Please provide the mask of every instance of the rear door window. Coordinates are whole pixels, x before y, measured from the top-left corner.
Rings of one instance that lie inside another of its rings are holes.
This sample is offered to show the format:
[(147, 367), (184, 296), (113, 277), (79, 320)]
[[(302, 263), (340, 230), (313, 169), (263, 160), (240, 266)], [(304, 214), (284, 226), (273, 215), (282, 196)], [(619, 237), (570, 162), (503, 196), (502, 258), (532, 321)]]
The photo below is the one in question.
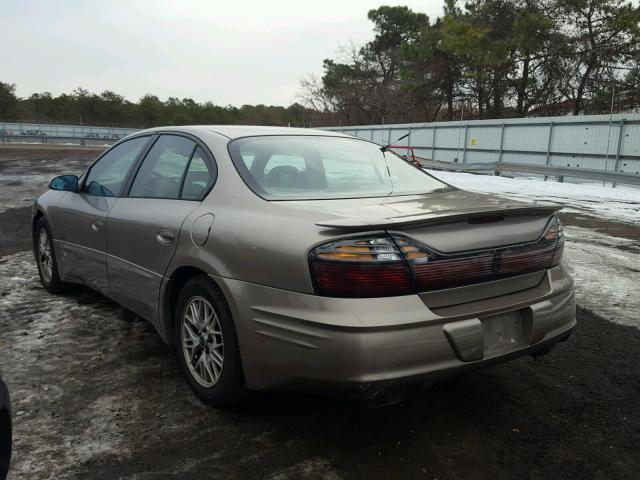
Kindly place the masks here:
[(202, 149), (197, 147), (189, 164), (182, 188), (181, 199), (190, 200), (196, 200), (200, 199), (205, 191), (214, 180), (216, 175), (215, 166), (210, 163)]
[(129, 197), (179, 199), (183, 180), (191, 158), (196, 148), (196, 142), (184, 137), (175, 135), (161, 135), (148, 153), (139, 169), (129, 192)]

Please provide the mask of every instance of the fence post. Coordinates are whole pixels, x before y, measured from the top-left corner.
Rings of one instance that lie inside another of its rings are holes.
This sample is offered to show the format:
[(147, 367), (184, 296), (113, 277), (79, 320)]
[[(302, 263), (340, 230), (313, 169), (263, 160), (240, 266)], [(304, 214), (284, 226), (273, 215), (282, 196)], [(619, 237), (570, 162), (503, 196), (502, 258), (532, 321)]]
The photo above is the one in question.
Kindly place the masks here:
[(503, 149), (504, 133), (505, 127), (505, 123), (501, 125), (500, 137), (499, 152), (498, 159), (498, 163), (502, 163)]
[(499, 176), (501, 175), (500, 164), (502, 163), (503, 151), (504, 132), (505, 128), (505, 123), (501, 124), (500, 135), (500, 140), (499, 147), (497, 164), (494, 173), (495, 176)]
[[(621, 147), (623, 137), (623, 133), (625, 122), (624, 118), (620, 122), (620, 128), (619, 132), (618, 139), (614, 169), (615, 172), (618, 172), (619, 168), (621, 152)], [(614, 181), (612, 184), (612, 188), (616, 188), (616, 184)]]
[(432, 133), (432, 143), (431, 156), (431, 160), (434, 161), (435, 159), (436, 136), (436, 132), (437, 126), (433, 126)]
[(462, 163), (466, 163), (467, 145), (468, 128), (468, 124), (466, 124), (465, 127), (464, 135), (464, 139), (463, 154)]
[(550, 161), (550, 157), (552, 140), (553, 129), (554, 123), (550, 121), (549, 125), (549, 129), (547, 146), (545, 164), (549, 165)]
[[(552, 139), (553, 129), (554, 123), (551, 121), (549, 124), (548, 138), (546, 154), (545, 162), (545, 166), (550, 164), (550, 155), (551, 151)], [(547, 181), (548, 177), (546, 174), (544, 177), (544, 181)], [(561, 178), (560, 177), (558, 181), (562, 182)]]

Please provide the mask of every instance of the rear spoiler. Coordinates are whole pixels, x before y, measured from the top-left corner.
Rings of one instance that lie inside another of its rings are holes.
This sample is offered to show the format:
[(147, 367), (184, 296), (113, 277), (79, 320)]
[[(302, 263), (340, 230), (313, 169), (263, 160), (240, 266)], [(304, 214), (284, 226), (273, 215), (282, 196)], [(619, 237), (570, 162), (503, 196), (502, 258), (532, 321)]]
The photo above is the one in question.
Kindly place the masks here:
[(327, 220), (316, 222), (317, 226), (348, 230), (383, 229), (411, 226), (450, 223), (462, 220), (491, 216), (536, 215), (550, 215), (563, 208), (561, 204), (544, 204), (542, 205), (532, 205), (494, 208), (488, 207), (465, 210), (448, 210), (423, 214), (386, 218), (356, 217), (351, 217)]

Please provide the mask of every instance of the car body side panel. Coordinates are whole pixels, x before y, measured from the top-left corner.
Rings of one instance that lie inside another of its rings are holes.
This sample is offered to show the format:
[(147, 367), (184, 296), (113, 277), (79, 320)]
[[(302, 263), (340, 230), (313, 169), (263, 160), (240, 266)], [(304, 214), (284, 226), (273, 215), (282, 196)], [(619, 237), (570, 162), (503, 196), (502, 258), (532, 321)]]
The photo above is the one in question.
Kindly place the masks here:
[[(180, 246), (169, 268), (169, 273), (182, 266), (192, 266), (204, 269), (207, 273), (299, 292), (314, 293), (309, 272), (308, 249), (314, 244), (335, 238), (335, 233), (324, 236), (320, 228), (312, 225), (302, 225), (292, 217), (281, 211), (268, 212), (259, 208), (253, 211), (227, 206), (221, 208), (199, 209), (199, 211), (211, 213), (215, 218), (206, 244), (202, 247), (196, 246), (191, 240), (189, 231), (185, 228), (181, 235)], [(385, 232), (369, 232), (379, 235)]]
[(108, 254), (107, 259), (108, 273), (111, 296), (116, 300), (145, 318), (155, 319), (158, 307), (158, 293), (166, 270), (176, 250), (182, 225), (185, 219), (199, 204), (198, 202), (167, 199), (119, 198), (110, 212), (107, 224), (107, 232)]
[(48, 222), (53, 235), (54, 239), (59, 238), (58, 226), (51, 220), (51, 209), (55, 207), (69, 192), (63, 191), (47, 190), (37, 198), (32, 207), (32, 219), (37, 215), (44, 215)]
[(112, 197), (102, 197), (65, 191), (63, 197), (54, 205), (49, 206), (47, 212), (50, 222), (54, 229), (54, 235), (59, 262), (59, 266), (62, 278), (69, 281), (79, 281), (102, 292), (108, 292), (106, 261), (106, 232), (105, 227), (108, 214), (116, 199)]

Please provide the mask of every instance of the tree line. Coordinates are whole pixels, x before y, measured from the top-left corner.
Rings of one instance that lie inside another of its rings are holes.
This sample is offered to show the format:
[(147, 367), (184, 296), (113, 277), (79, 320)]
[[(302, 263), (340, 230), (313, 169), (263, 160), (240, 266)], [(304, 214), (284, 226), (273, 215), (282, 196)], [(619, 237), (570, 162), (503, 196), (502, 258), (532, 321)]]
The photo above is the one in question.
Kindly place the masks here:
[(322, 76), (309, 76), (301, 81), (299, 101), (287, 107), (262, 105), (224, 106), (171, 97), (164, 102), (151, 93), (131, 102), (112, 90), (96, 94), (81, 88), (55, 96), (48, 92), (35, 93), (25, 98), (15, 97), (15, 85), (0, 82), (0, 120), (142, 127), (187, 124), (243, 124), (300, 126), (347, 125), (534, 116), (640, 111), (640, 6), (624, 0), (469, 0), (463, 5), (456, 0), (444, 0), (443, 16), (435, 19), (403, 6), (382, 6), (367, 13), (373, 25), (373, 38), (363, 46), (342, 47), (337, 58), (324, 60)]
[(188, 98), (181, 99), (170, 96), (165, 102), (151, 94), (145, 95), (135, 103), (112, 91), (105, 91), (99, 94), (93, 93), (81, 88), (55, 96), (48, 92), (35, 93), (25, 98), (18, 98), (15, 93), (15, 84), (0, 82), (0, 120), (8, 122), (85, 124), (98, 126), (147, 127), (166, 125), (211, 124), (240, 124), (293, 126), (300, 127), (320, 124), (322, 115), (295, 102), (290, 107), (265, 105), (221, 106), (208, 102), (200, 103)]
[(373, 25), (374, 38), (364, 45), (343, 47), (337, 59), (324, 59), (322, 77), (310, 76), (302, 81), (304, 105), (328, 115), (332, 123), (353, 124), (370, 124), (478, 118), (491, 118), (600, 113), (637, 111), (640, 107), (640, 7), (622, 0), (470, 0), (463, 5), (454, 0), (445, 0), (443, 16), (432, 21), (428, 16), (405, 7), (382, 6), (367, 13)]

